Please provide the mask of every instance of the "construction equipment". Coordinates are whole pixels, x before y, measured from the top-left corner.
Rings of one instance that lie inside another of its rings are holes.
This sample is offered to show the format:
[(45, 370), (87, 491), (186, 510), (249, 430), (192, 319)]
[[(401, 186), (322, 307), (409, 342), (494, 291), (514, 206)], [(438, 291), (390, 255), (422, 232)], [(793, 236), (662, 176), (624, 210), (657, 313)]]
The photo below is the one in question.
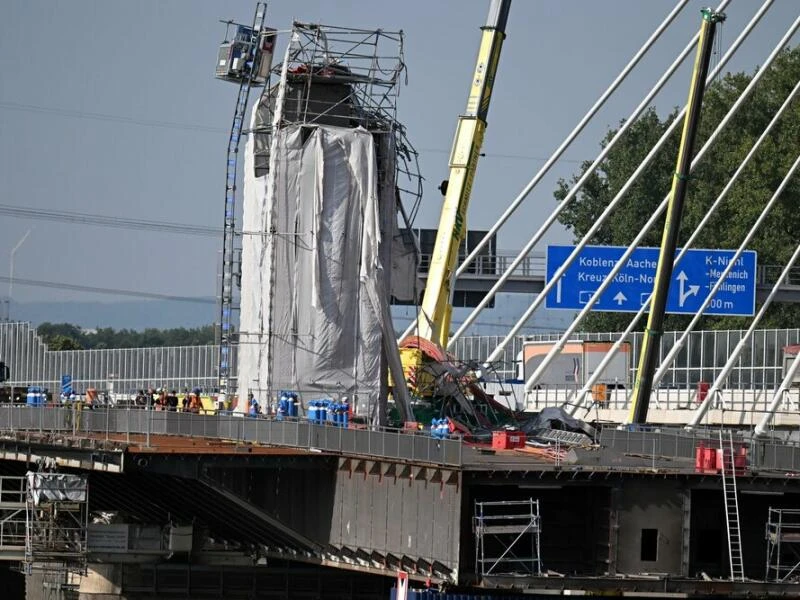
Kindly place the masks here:
[(667, 298), (680, 226), (683, 205), (687, 191), (693, 148), (699, 121), (708, 70), (712, 53), (714, 36), (717, 24), (725, 20), (725, 15), (708, 8), (701, 10), (702, 22), (677, 160), (663, 233), (648, 320), (646, 328), (627, 421), (628, 425), (646, 423), (647, 414), (659, 349), (659, 339), (662, 334)]
[(266, 83), (271, 69), (276, 35), (275, 30), (264, 27), (266, 12), (266, 2), (258, 2), (251, 27), (226, 21), (227, 27), (236, 26), (232, 42), (227, 39), (229, 31), (226, 31), (226, 38), (220, 46), (215, 73), (216, 78), (238, 84), (239, 88), (227, 148), (223, 241), (220, 301), (220, 318), (217, 339), (220, 349), (218, 367), (218, 382), (220, 395), (228, 396), (231, 361), (234, 336), (233, 326), (234, 298), (234, 279), (237, 273), (237, 258), (235, 220), (239, 144), (251, 89)]
[(800, 509), (777, 509), (770, 507), (768, 511), (768, 519), (765, 535), (767, 543), (766, 581), (796, 581), (800, 575)]
[(483, 576), (494, 575), (521, 575), (541, 576), (542, 572), (541, 548), (540, 544), (541, 522), (538, 499), (475, 502), (473, 521), (473, 530), (475, 534), (475, 572)]
[[(511, 0), (492, 0), (486, 24), (482, 29), (482, 37), (465, 113), (459, 116), (449, 162), (449, 179), (442, 184), (441, 189), (445, 197), (419, 317), (413, 329), (414, 334), (401, 341), (401, 357), (407, 384), (419, 396), (435, 396), (436, 380), (447, 379), (451, 384), (461, 378), (456, 368), (447, 368), (447, 357), (441, 349), (447, 347), (452, 311), (452, 297), (459, 247), (466, 234), (466, 214), (486, 126), (486, 121), (510, 7)], [(461, 408), (472, 412), (469, 402), (458, 393)]]
[(732, 431), (728, 431), (727, 448), (724, 441), (722, 429), (720, 429), (719, 438), (724, 501), (727, 530), (728, 552), (732, 581), (744, 581), (744, 574), (738, 498), (736, 479), (736, 473), (735, 450)]
[(459, 118), (449, 162), (450, 171), (449, 179), (441, 185), (445, 197), (419, 318), (415, 328), (417, 336), (434, 342), (444, 348), (447, 344), (452, 311), (451, 298), (459, 247), (466, 234), (466, 214), (486, 126), (486, 121), (510, 7), (510, 0), (492, 0), (486, 25), (482, 29), (482, 37), (466, 110)]

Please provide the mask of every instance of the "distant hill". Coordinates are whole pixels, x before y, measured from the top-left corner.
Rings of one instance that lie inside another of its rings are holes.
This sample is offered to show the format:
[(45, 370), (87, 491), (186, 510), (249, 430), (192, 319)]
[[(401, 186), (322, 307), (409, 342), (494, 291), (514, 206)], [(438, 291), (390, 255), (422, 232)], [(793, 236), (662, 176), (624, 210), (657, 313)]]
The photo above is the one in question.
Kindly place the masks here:
[[(161, 329), (183, 327), (189, 328), (205, 326), (213, 323), (218, 319), (215, 301), (209, 297), (208, 303), (200, 303), (154, 300), (111, 302), (38, 302), (14, 304), (11, 310), (12, 320), (31, 321), (35, 326), (43, 322), (74, 324), (86, 329), (101, 327), (124, 328), (139, 330), (150, 328)], [(500, 294), (495, 309), (485, 310), (478, 319), (474, 332), (481, 335), (504, 335), (532, 300), (532, 296), (512, 294)], [(523, 333), (536, 333), (562, 330), (573, 320), (573, 312), (539, 309)], [(416, 309), (412, 307), (392, 307), (396, 330), (403, 331), (416, 314)], [(454, 328), (458, 326), (469, 313), (470, 309), (455, 309), (454, 314)]]
[(187, 302), (154, 300), (148, 301), (98, 302), (38, 302), (14, 304), (11, 309), (11, 319), (29, 321), (36, 325), (43, 322), (75, 324), (83, 328), (110, 327), (117, 329), (127, 328), (138, 330), (149, 328), (199, 327), (213, 323), (217, 319), (215, 303), (204, 304)]

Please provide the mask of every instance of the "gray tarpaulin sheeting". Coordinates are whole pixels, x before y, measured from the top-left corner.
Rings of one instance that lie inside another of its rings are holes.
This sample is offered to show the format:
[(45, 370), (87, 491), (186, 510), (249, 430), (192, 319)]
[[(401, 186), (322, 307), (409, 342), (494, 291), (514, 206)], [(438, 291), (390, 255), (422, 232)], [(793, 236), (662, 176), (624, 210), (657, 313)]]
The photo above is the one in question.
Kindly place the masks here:
[(85, 476), (59, 473), (41, 473), (27, 472), (27, 485), (36, 507), (43, 501), (61, 501), (82, 502), (86, 501), (87, 480)]
[(253, 135), (248, 142), (245, 159), (241, 314), (238, 382), (240, 399), (251, 391), (259, 398), (285, 388), (300, 391), (306, 400), (334, 391), (350, 396), (358, 394), (361, 412), (375, 401), (379, 391), (382, 326), (394, 334), (390, 323), (384, 323), (385, 307), (376, 304), (381, 279), (378, 253), (380, 240), (377, 160), (372, 133), (360, 128), (352, 129), (327, 126), (290, 125), (279, 130), (272, 141), (272, 173), (256, 178), (253, 167)]

